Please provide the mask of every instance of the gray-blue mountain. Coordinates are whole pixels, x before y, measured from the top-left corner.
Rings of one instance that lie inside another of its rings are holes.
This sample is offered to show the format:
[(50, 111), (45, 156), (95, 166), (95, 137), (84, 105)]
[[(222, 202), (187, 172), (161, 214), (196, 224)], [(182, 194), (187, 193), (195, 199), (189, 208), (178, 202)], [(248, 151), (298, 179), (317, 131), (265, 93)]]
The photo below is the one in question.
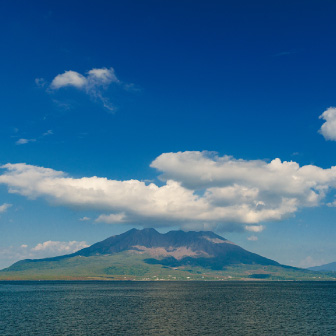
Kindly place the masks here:
[(336, 262), (332, 262), (332, 263), (322, 265), (313, 267), (310, 267), (309, 270), (316, 271), (323, 271), (336, 272)]

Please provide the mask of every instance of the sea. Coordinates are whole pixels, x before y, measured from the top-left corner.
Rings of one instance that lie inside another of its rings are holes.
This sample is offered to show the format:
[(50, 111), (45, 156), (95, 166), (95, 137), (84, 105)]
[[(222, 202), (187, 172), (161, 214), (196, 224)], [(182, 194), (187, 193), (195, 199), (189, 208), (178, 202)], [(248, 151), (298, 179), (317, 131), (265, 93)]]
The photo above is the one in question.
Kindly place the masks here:
[(336, 282), (158, 282), (132, 282), (76, 281), (70, 282), (54, 281), (0, 282), (0, 336), (59, 335), (79, 336), (128, 335), (245, 335), (278, 335), (336, 335)]

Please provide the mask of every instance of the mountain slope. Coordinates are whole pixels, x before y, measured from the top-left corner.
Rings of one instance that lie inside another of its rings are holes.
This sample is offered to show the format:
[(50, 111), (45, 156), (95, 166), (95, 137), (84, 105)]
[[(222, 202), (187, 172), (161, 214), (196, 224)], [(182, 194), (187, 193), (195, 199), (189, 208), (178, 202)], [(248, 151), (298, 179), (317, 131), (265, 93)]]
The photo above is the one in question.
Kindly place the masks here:
[(154, 229), (132, 229), (120, 235), (116, 235), (71, 254), (52, 258), (19, 261), (8, 268), (0, 271), (0, 279), (108, 279), (155, 280), (159, 279), (172, 280), (203, 280), (236, 279), (315, 279), (315, 272), (304, 270), (282, 265), (274, 261), (245, 250), (213, 232), (206, 231), (196, 232), (172, 231), (162, 235)]
[(308, 268), (309, 270), (316, 271), (327, 271), (336, 272), (336, 262), (332, 262), (332, 263), (322, 265)]

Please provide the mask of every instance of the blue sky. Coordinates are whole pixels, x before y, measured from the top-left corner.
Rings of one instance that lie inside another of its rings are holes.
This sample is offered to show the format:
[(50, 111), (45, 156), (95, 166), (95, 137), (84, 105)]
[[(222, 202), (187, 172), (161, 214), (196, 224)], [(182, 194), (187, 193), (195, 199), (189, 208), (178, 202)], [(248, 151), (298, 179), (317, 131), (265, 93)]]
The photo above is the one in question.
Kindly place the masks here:
[(54, 3), (41, 1), (0, 1), (1, 28), (0, 137), (1, 150), (0, 193), (0, 267), (4, 267), (21, 258), (40, 257), (65, 253), (134, 227), (154, 226), (162, 232), (172, 229), (214, 230), (249, 250), (284, 263), (299, 266), (309, 266), (336, 261), (334, 196), (335, 189), (336, 143), (336, 99), (335, 91), (336, 25), (334, 18), (336, 3), (331, 1), (181, 1), (59, 1)]

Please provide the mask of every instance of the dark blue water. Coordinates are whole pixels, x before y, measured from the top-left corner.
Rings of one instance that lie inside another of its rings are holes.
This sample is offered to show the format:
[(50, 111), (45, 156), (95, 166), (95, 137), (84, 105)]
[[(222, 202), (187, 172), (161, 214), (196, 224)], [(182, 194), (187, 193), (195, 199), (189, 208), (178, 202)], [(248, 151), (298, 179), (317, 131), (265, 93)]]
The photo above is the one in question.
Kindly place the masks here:
[(336, 335), (336, 283), (326, 282), (153, 282), (0, 282), (0, 336), (37, 335), (89, 335), (229, 335), (322, 335)]

